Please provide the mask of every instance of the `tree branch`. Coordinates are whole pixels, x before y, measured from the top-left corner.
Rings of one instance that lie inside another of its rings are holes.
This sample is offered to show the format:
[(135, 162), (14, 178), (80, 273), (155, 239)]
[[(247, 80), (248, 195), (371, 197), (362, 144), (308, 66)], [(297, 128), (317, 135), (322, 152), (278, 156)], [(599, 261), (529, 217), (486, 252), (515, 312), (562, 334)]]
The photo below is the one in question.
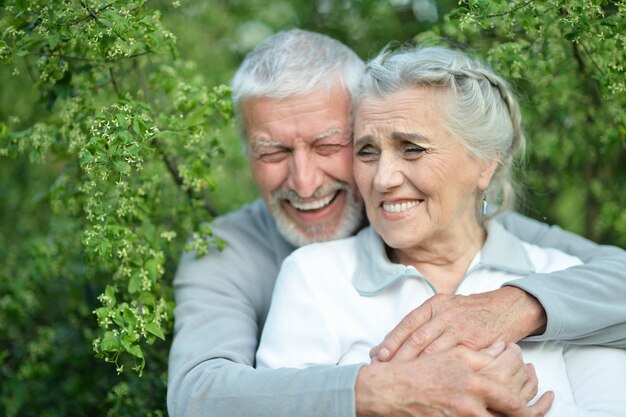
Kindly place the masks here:
[(589, 58), (598, 72), (600, 72), (600, 74), (605, 75), (604, 71), (602, 70), (595, 60), (593, 56), (588, 50), (584, 43), (581, 40), (580, 44), (585, 53)]
[(95, 12), (91, 9), (87, 7), (86, 6), (83, 1), (81, 1), (81, 5), (86, 8), (89, 12), (90, 10), (89, 15), (79, 19), (70, 22), (70, 24), (75, 24), (80, 23), (90, 18), (94, 18), (97, 19), (97, 14), (103, 11), (112, 6), (115, 2), (112, 2), (105, 5), (101, 7), (96, 11)]
[[(161, 156), (164, 162), (174, 181), (180, 189), (185, 189), (187, 195), (190, 201), (197, 199), (197, 197), (194, 192), (191, 188), (185, 187), (184, 182), (178, 170), (174, 164), (170, 160), (164, 151), (158, 139), (156, 138), (153, 140), (157, 150)], [(217, 217), (217, 212), (210, 206), (205, 202), (203, 205), (204, 209), (213, 217)]]
[(80, 2), (83, 7), (87, 10), (89, 14), (93, 19), (98, 20), (98, 16), (90, 6), (86, 4), (87, 3), (83, 0), (80, 1)]
[[(132, 59), (140, 57), (149, 54), (153, 53), (153, 51), (144, 51), (132, 55), (124, 56), (118, 58), (112, 59), (103, 59), (82, 57), (60, 54), (55, 54), (44, 52), (43, 55), (50, 57), (57, 57), (68, 60), (77, 61), (91, 62), (96, 63), (104, 63), (102, 64), (118, 62), (127, 59)], [(31, 51), (30, 55), (39, 56), (40, 54), (35, 53)]]
[(119, 97), (120, 91), (119, 84), (118, 84), (113, 67), (111, 65), (109, 68), (109, 72), (111, 80), (114, 90)]
[(505, 12), (495, 14), (491, 14), (487, 15), (488, 18), (506, 16), (504, 15), (510, 14), (527, 6), (533, 2), (533, 0), (530, 0), (516, 7)]

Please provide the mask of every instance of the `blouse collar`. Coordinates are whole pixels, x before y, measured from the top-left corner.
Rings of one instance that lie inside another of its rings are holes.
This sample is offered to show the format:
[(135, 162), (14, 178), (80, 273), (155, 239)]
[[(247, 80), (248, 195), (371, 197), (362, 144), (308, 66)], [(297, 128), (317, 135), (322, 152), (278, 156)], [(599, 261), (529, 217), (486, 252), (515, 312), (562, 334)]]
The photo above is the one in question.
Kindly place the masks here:
[[(375, 295), (402, 279), (412, 277), (425, 278), (415, 267), (391, 262), (387, 256), (384, 243), (371, 225), (357, 233), (357, 256), (358, 262), (352, 281), (355, 288), (361, 295), (368, 296)], [(471, 263), (466, 276), (479, 268), (491, 268), (520, 275), (525, 275), (535, 272), (534, 266), (529, 258), (521, 240), (506, 230), (496, 220), (491, 220), (486, 223), (487, 233), (487, 238), (481, 250)]]

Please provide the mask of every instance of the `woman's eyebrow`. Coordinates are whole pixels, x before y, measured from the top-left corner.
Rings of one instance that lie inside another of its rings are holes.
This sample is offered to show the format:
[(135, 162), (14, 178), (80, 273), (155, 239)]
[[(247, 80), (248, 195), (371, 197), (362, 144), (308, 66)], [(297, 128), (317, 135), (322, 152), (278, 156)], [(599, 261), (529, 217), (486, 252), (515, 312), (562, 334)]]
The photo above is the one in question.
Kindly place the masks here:
[(425, 136), (419, 133), (401, 132), (392, 132), (391, 137), (396, 140), (404, 140), (424, 142), (430, 142), (430, 140)]
[(363, 145), (372, 141), (373, 140), (373, 136), (371, 134), (367, 134), (355, 140), (354, 143), (355, 148), (359, 147)]

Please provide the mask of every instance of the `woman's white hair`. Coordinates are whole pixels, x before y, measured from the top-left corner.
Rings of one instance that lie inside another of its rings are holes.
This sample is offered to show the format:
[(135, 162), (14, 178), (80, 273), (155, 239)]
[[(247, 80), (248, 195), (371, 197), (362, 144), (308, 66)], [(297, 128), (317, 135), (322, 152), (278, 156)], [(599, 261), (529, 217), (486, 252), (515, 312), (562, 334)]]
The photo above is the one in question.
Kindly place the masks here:
[(342, 85), (353, 98), (357, 92), (364, 69), (364, 63), (352, 50), (338, 41), (324, 35), (298, 29), (294, 29), (278, 33), (268, 38), (247, 55), (232, 79), (231, 86), (235, 118), (242, 140), (246, 137), (242, 106), (248, 99), (257, 97), (282, 98), (307, 95), (315, 90), (322, 89), (328, 92), (337, 85)]
[[(523, 153), (525, 148), (525, 137), (521, 124), (521, 115), (518, 103), (508, 83), (485, 65), (460, 51), (442, 47), (426, 47), (404, 48), (392, 51), (387, 47), (375, 58), (368, 63), (358, 96), (354, 96), (356, 104), (364, 97), (386, 98), (400, 91), (416, 87), (430, 87), (451, 93), (452, 100), (443, 102), (441, 107), (446, 128), (458, 137), (469, 152), (484, 162), (497, 161), (497, 167), (485, 195), (489, 203), (497, 203), (498, 209), (489, 212), (489, 218), (511, 207), (516, 198), (511, 177), (511, 167), (514, 155), (518, 152)], [(484, 195), (478, 195), (477, 210)]]

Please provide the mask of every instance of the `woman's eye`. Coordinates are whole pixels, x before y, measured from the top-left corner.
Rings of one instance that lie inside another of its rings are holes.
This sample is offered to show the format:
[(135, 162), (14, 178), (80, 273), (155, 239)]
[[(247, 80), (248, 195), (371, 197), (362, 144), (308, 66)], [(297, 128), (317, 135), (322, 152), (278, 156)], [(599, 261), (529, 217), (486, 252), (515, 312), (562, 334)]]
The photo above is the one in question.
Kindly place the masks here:
[(357, 150), (356, 155), (359, 159), (363, 160), (367, 160), (375, 158), (379, 153), (378, 149), (374, 147), (371, 145), (366, 145), (361, 147), (361, 148)]
[(406, 143), (404, 147), (404, 152), (410, 155), (418, 155), (422, 153), (426, 152), (426, 149), (420, 146), (416, 145), (412, 143)]

